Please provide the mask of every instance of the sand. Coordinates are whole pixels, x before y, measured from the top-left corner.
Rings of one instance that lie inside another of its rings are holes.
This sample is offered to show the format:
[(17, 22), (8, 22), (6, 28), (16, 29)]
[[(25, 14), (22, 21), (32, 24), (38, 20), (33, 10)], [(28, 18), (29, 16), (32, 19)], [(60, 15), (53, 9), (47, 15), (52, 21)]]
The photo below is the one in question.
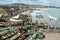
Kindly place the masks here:
[(45, 33), (46, 37), (44, 40), (60, 40), (60, 33)]

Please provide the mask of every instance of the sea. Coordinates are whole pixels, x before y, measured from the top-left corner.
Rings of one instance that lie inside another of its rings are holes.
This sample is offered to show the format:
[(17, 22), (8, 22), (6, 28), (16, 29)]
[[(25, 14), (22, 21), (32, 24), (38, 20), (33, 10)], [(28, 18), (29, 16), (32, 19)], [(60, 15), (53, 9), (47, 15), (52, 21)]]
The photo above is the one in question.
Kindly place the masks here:
[[(60, 8), (41, 8), (37, 10), (41, 12), (39, 13), (42, 13), (44, 16), (45, 20), (51, 24), (54, 24), (55, 26), (60, 28)], [(49, 14), (51, 17), (52, 18), (49, 18)], [(50, 19), (53, 19), (51, 22)], [(35, 17), (34, 20), (36, 19)], [(34, 12), (34, 14), (35, 14), (35, 13)], [(33, 16), (34, 16), (34, 15), (33, 14)], [(55, 21), (55, 19), (56, 19), (56, 20)]]

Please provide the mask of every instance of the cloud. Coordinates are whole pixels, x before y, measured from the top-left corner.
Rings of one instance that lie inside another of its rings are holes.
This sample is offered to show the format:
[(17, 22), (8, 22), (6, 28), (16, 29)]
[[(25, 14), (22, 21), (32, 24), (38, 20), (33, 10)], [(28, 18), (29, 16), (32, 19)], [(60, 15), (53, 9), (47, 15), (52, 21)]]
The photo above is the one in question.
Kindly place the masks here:
[(55, 6), (60, 6), (60, 0), (39, 0), (40, 3), (44, 5), (48, 5)]
[(60, 0), (0, 0), (0, 4), (6, 4), (17, 3), (23, 3), (33, 5), (31, 4), (36, 5), (40, 4), (47, 5), (51, 5), (56, 6), (60, 6)]
[(17, 0), (13, 0), (12, 4), (13, 3), (19, 2)]
[(20, 0), (19, 2), (27, 4), (34, 4), (34, 2), (30, 0)]
[(41, 2), (47, 4), (45, 3), (49, 3), (49, 1), (47, 0), (42, 0), (44, 1), (41, 0)]

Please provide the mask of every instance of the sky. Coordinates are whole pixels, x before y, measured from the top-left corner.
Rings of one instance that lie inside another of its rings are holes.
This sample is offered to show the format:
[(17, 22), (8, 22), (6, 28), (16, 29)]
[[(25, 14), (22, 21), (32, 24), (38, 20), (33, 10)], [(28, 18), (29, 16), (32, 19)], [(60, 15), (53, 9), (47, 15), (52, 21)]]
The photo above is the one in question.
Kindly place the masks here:
[(18, 3), (22, 3), (32, 5), (40, 5), (38, 4), (46, 5), (57, 6), (59, 6), (60, 8), (60, 0), (0, 0), (0, 5), (7, 4)]

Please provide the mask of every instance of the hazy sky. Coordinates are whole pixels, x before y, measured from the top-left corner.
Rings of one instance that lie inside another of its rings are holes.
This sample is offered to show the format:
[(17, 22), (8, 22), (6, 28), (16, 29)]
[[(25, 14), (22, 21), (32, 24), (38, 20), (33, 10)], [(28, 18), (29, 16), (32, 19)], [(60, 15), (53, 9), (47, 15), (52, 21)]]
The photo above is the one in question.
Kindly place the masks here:
[(47, 5), (59, 6), (60, 6), (60, 0), (0, 0), (0, 6), (2, 4), (6, 4), (17, 3), (22, 3), (29, 4), (32, 5), (30, 4), (36, 5), (40, 4)]

